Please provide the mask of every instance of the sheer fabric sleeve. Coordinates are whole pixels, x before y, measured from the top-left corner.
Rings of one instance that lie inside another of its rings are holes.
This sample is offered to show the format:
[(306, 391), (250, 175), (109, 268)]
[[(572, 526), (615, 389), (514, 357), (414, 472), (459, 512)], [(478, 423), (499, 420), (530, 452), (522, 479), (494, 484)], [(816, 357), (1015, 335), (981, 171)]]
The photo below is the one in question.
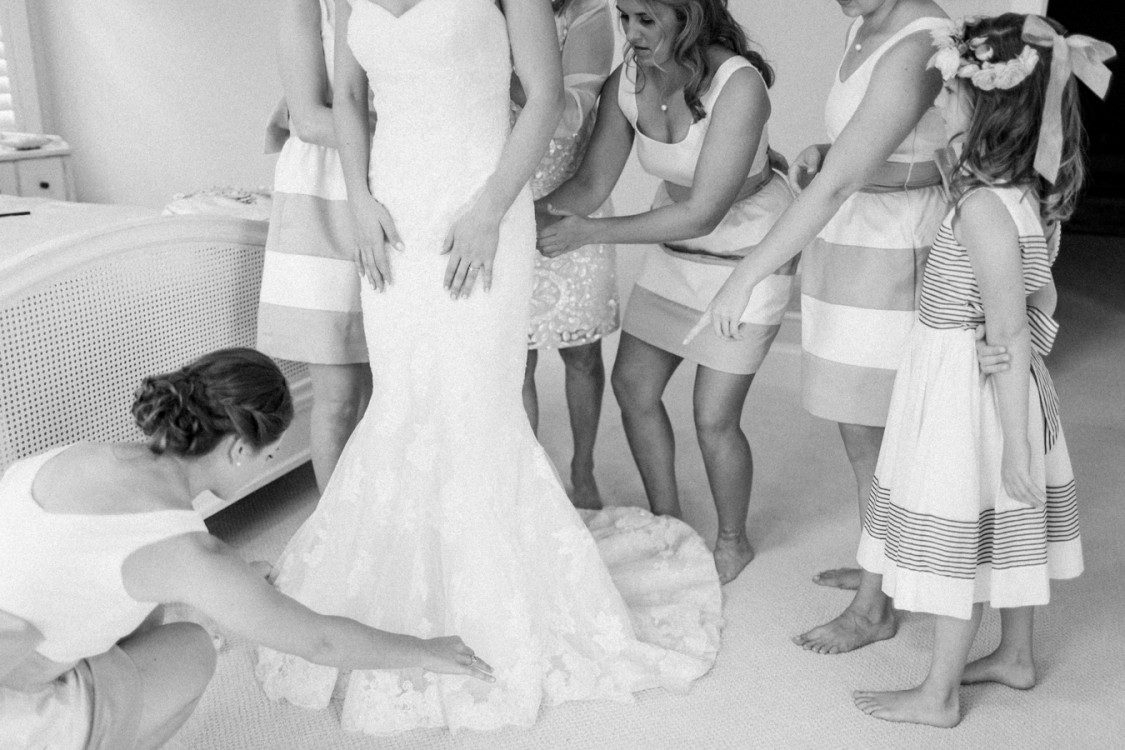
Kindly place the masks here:
[(601, 87), (611, 72), (614, 38), (608, 0), (576, 0), (565, 12), (565, 36), (562, 42), (563, 81), (566, 99), (565, 110), (555, 134), (556, 139), (572, 137), (581, 131), (593, 115)]

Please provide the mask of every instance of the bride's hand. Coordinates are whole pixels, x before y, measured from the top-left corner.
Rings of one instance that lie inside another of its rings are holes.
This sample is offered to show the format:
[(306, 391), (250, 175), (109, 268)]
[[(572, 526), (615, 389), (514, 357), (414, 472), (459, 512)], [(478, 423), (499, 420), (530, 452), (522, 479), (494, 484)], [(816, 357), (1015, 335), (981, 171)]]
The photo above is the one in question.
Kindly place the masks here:
[(360, 275), (366, 277), (374, 290), (381, 292), (392, 282), (391, 268), (387, 252), (387, 244), (391, 245), (401, 252), (404, 247), (390, 214), (384, 206), (372, 196), (368, 194), (357, 199), (348, 199), (356, 232), (355, 262)]
[(451, 636), (428, 639), (420, 639), (420, 645), (423, 651), (422, 668), (429, 671), (448, 674), (463, 674), (488, 682), (495, 682), (492, 667), (475, 655), (473, 651), (457, 636)]
[(479, 275), (486, 293), (491, 288), (494, 258), (497, 251), (501, 216), (495, 217), (475, 204), (452, 224), (444, 244), (443, 254), (449, 255), (444, 281), (444, 285), (453, 299), (469, 296)]

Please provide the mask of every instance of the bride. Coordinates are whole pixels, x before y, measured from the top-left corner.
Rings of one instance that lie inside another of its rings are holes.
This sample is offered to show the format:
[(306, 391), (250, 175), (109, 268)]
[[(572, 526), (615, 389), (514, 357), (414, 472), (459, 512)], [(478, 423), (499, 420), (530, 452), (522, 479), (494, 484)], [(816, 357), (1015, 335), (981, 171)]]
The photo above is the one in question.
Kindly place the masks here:
[[(413, 670), (358, 670), (347, 676), (341, 723), (348, 729), (376, 733), (440, 726), (483, 730), (535, 722), (540, 706), (581, 699), (630, 700), (635, 691), (660, 686), (682, 690), (712, 666), (719, 643), (720, 593), (712, 557), (700, 538), (681, 522), (630, 507), (577, 515), (524, 417), (521, 396), (536, 231), (527, 184), (562, 112), (561, 75), (550, 0), (349, 0), (338, 0), (333, 107), (349, 201), (358, 235), (357, 265), (367, 279), (361, 298), (375, 393), (315, 511), (288, 544), (277, 565), (279, 589), (314, 609), (425, 638), (457, 631), (495, 668), (494, 684)], [(268, 696), (312, 708), (326, 707), (337, 683), (338, 671), (262, 648), (256, 672)], [(509, 132), (509, 81), (514, 62), (528, 102)], [(379, 119), (373, 135), (368, 132), (367, 101), (369, 82)]]

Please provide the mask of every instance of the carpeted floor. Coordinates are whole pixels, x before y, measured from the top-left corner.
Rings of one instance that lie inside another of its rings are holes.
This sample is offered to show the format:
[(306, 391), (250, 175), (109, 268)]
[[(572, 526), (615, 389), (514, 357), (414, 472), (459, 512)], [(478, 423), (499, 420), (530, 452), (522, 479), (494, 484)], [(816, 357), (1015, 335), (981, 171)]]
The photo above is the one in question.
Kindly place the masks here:
[[(1037, 614), (1036, 641), (1041, 683), (1026, 693), (996, 686), (962, 688), (963, 722), (952, 731), (886, 723), (866, 717), (851, 705), (851, 689), (888, 688), (912, 685), (925, 673), (931, 635), (927, 618), (906, 615), (897, 638), (849, 655), (819, 656), (790, 644), (790, 636), (836, 615), (850, 595), (812, 585), (808, 577), (820, 568), (853, 562), (858, 523), (850, 473), (835, 426), (810, 417), (798, 406), (798, 321), (790, 319), (751, 391), (743, 422), (754, 448), (757, 472), (749, 527), (759, 556), (725, 592), (724, 645), (715, 668), (685, 696), (653, 691), (640, 695), (635, 704), (581, 703), (546, 709), (535, 728), (484, 735), (426, 730), (383, 739), (343, 733), (338, 726), (339, 705), (324, 712), (311, 712), (266, 701), (253, 678), (250, 646), (236, 641), (223, 647), (215, 679), (192, 718), (169, 746), (184, 748), (830, 748), (935, 747), (1108, 748), (1125, 746), (1125, 574), (1123, 490), (1125, 483), (1125, 287), (1115, 273), (1112, 285), (1080, 275), (1074, 286), (1061, 290), (1060, 313), (1063, 329), (1050, 364), (1063, 403), (1065, 427), (1078, 478), (1087, 569), (1083, 578), (1055, 585), (1052, 603)], [(307, 466), (211, 519), (212, 530), (252, 558), (272, 559), (315, 504), (315, 486)], [(677, 428), (680, 478), (686, 518), (709, 542), (715, 537), (715, 518), (690, 420), (690, 372), (677, 373), (666, 399)], [(611, 503), (644, 505), (643, 492), (625, 442), (616, 403), (608, 396), (598, 450), (598, 474), (604, 495)], [(555, 461), (565, 468), (570, 444), (557, 357), (541, 357), (542, 439)], [(987, 611), (973, 654), (989, 651), (998, 639), (998, 615)], [(1099, 252), (1121, 252), (1112, 242)]]

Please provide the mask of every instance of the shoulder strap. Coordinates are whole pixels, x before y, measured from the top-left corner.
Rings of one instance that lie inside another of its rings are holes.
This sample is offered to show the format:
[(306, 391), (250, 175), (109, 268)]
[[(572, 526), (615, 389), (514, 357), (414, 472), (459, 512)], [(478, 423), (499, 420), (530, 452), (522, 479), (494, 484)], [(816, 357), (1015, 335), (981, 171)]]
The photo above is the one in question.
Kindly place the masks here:
[(748, 67), (761, 75), (757, 68), (745, 58), (740, 55), (735, 55), (726, 60), (715, 70), (707, 91), (701, 99), (704, 109), (709, 112), (729, 79), (736, 71)]
[[(945, 23), (947, 19), (936, 17), (923, 17), (910, 22), (882, 43), (879, 47), (860, 67), (869, 66), (873, 69), (877, 61), (905, 38), (920, 31), (931, 30)], [(849, 45), (854, 36), (854, 32), (849, 38)]]

